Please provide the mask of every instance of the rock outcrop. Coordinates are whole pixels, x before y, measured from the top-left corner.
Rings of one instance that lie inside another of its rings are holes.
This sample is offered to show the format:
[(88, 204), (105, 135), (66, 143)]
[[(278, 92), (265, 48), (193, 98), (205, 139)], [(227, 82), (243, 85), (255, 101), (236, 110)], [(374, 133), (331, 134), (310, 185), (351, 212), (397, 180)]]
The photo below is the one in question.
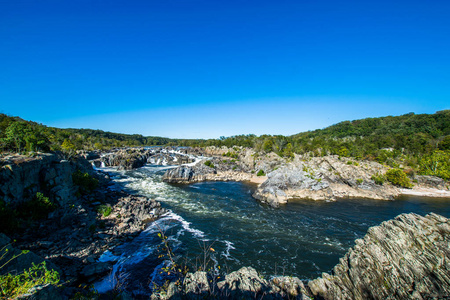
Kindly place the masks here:
[(382, 200), (391, 200), (400, 194), (399, 189), (386, 183), (382, 186), (377, 184), (371, 179), (371, 175), (382, 174), (388, 169), (375, 162), (356, 162), (346, 159), (340, 159), (336, 156), (310, 158), (302, 160), (297, 156), (295, 161), (277, 169), (268, 174), (268, 179), (260, 185), (253, 195), (253, 197), (263, 202), (275, 207), (287, 202), (291, 199), (334, 200), (338, 198), (366, 198)]
[(163, 181), (169, 183), (175, 183), (188, 184), (197, 182), (210, 181), (250, 181), (252, 178), (252, 174), (247, 172), (231, 170), (224, 168), (214, 168), (206, 166), (202, 163), (200, 163), (194, 166), (181, 166), (173, 169), (167, 170), (163, 177)]
[(209, 298), (220, 299), (305, 299), (311, 299), (307, 296), (304, 284), (298, 278), (292, 277), (278, 277), (268, 280), (263, 278), (254, 268), (248, 267), (242, 267), (240, 270), (228, 273), (222, 281), (215, 277), (210, 277), (208, 273), (203, 271), (198, 271), (194, 273), (188, 273), (184, 279), (182, 286), (179, 289), (174, 283), (169, 286), (167, 294), (153, 295), (152, 299), (205, 299)]
[(92, 171), (90, 164), (84, 159), (80, 158), (75, 161), (69, 161), (62, 159), (56, 154), (47, 154), (41, 153), (33, 157), (17, 155), (2, 158), (0, 172), (0, 197), (5, 203), (15, 205), (31, 199), (38, 192), (43, 192), (47, 197), (63, 206), (73, 199), (78, 188), (73, 184), (72, 175), (77, 169), (88, 172)]
[(434, 214), (430, 214), (424, 217), (414, 214), (403, 214), (392, 220), (384, 222), (379, 226), (371, 227), (364, 238), (355, 241), (356, 245), (351, 249), (347, 253), (334, 268), (332, 275), (324, 273), (322, 277), (309, 282), (308, 286), (315, 298), (326, 299), (447, 299), (450, 295), (450, 219)]
[[(10, 254), (20, 253), (21, 250), (30, 250), (26, 255), (21, 255), (2, 268), (0, 272), (21, 272), (33, 262), (39, 263), (45, 259), (53, 269), (57, 270), (65, 287), (63, 296), (71, 298), (78, 290), (80, 284), (92, 283), (111, 271), (112, 264), (95, 262), (103, 252), (123, 243), (140, 233), (148, 223), (158, 218), (166, 212), (156, 200), (109, 189), (111, 183), (108, 175), (93, 170), (91, 165), (84, 159), (75, 157), (73, 161), (62, 160), (55, 154), (39, 154), (34, 157), (15, 155), (0, 159), (0, 199), (8, 209), (21, 209), (17, 205), (28, 200), (38, 192), (42, 192), (58, 204), (55, 210), (36, 220), (16, 220), (20, 225), (17, 232), (11, 232), (11, 237), (16, 240), (13, 248), (7, 247)], [(99, 180), (98, 186), (93, 190), (82, 190), (73, 183), (72, 175), (77, 170), (88, 173)], [(25, 297), (38, 297), (42, 299), (55, 295), (53, 287), (37, 287), (30, 295)], [(0, 246), (10, 242), (9, 238), (0, 233)], [(0, 232), (6, 230), (0, 221)]]

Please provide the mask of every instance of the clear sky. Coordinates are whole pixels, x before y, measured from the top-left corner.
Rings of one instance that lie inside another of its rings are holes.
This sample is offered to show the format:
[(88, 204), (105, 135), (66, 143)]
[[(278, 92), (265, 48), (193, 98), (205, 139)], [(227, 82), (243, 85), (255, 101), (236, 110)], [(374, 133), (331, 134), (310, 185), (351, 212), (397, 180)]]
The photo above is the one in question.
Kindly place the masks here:
[(345, 120), (410, 113), (429, 113), (450, 108), (450, 0), (418, 1), (379, 0), (375, 1), (295, 0), (264, 1), (166, 0), (154, 1), (78, 0), (74, 1), (50, 0), (0, 0), (0, 112), (52, 126), (101, 129), (109, 131), (181, 138), (215, 138), (239, 134), (291, 134), (324, 127)]

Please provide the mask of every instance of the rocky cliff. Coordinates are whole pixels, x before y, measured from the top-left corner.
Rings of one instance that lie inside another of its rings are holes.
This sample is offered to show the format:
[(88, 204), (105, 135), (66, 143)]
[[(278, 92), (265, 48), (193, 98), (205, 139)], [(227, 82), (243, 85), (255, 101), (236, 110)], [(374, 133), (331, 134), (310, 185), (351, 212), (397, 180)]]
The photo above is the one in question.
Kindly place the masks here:
[(81, 158), (70, 162), (61, 158), (56, 154), (47, 154), (41, 153), (31, 157), (16, 155), (12, 155), (4, 157), (0, 160), (0, 197), (6, 204), (17, 204), (28, 200), (34, 196), (37, 192), (42, 192), (60, 205), (64, 205), (74, 198), (77, 188), (73, 183), (72, 178), (72, 174), (78, 169), (85, 171), (93, 170), (87, 160)]
[[(111, 249), (138, 234), (145, 228), (146, 224), (160, 217), (165, 211), (156, 200), (129, 194), (122, 191), (115, 191), (109, 188), (110, 182), (108, 175), (93, 170), (91, 164), (81, 158), (66, 161), (55, 154), (38, 154), (33, 157), (12, 155), (0, 158), (0, 197), (2, 213), (6, 207), (19, 226), (13, 230), (4, 226), (4, 219), (0, 219), (0, 250), (5, 251), (3, 247), (12, 241), (1, 233), (7, 230), (11, 238), (15, 240), (14, 248), (8, 245), (8, 253), (20, 253), (20, 250), (32, 250), (27, 254), (13, 260), (0, 270), (0, 273), (20, 273), (33, 262), (39, 263), (45, 259), (60, 275), (65, 288), (61, 291), (64, 299), (71, 298), (79, 289), (80, 285), (89, 284), (111, 271), (112, 265), (108, 263), (96, 262), (100, 255), (107, 249)], [(20, 204), (30, 201), (37, 192), (42, 193), (56, 204), (54, 208), (38, 218), (25, 219), (18, 213), (22, 208)], [(92, 189), (83, 189), (75, 183), (72, 175), (78, 171), (88, 176), (83, 178), (98, 179), (98, 185)], [(9, 256), (3, 257), (4, 252), (0, 252), (0, 267)], [(38, 293), (48, 293), (50, 288)]]

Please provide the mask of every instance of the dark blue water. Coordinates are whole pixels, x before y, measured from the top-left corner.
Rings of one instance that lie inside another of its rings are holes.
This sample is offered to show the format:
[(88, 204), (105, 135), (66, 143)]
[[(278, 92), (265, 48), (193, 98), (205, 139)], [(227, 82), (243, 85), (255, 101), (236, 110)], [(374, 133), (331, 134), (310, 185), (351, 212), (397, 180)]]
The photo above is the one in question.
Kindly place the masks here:
[(145, 266), (145, 260), (149, 260), (154, 268), (155, 244), (158, 240), (156, 235), (162, 228), (169, 237), (180, 259), (190, 264), (193, 269), (201, 265), (200, 261), (204, 249), (210, 249), (211, 257), (209, 266), (215, 268), (220, 266), (222, 270), (233, 271), (243, 266), (251, 266), (266, 275), (291, 275), (306, 279), (316, 278), (323, 272), (329, 272), (353, 244), (355, 239), (363, 237), (369, 227), (377, 225), (400, 214), (413, 212), (422, 215), (434, 212), (450, 218), (450, 199), (442, 199), (418, 197), (402, 197), (394, 201), (386, 201), (359, 199), (343, 200), (332, 202), (304, 200), (293, 201), (277, 209), (263, 205), (251, 197), (255, 185), (236, 182), (207, 182), (188, 185), (169, 185), (161, 181), (166, 168), (149, 166), (141, 169), (124, 173), (125, 177), (117, 180), (119, 185), (132, 192), (136, 192), (156, 199), (173, 212), (151, 226), (133, 242), (122, 247), (122, 261), (128, 265), (125, 269), (130, 273), (139, 272), (139, 279), (150, 272)]

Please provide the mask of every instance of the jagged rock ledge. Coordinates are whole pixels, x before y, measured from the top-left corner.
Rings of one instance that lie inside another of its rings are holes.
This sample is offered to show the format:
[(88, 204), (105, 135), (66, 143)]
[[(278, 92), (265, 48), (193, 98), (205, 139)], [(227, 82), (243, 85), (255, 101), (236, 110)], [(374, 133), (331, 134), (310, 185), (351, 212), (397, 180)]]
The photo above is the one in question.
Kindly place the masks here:
[(153, 295), (153, 299), (201, 299), (210, 297), (222, 299), (350, 299), (362, 300), (367, 299), (448, 299), (450, 295), (450, 220), (442, 216), (433, 213), (423, 217), (412, 213), (399, 215), (395, 219), (384, 222), (380, 226), (371, 227), (364, 238), (355, 241), (356, 246), (352, 247), (334, 268), (332, 274), (323, 273), (322, 277), (308, 282), (303, 282), (295, 277), (276, 277), (268, 280), (259, 275), (253, 268), (245, 267), (226, 275), (223, 280), (213, 280), (204, 272), (188, 273), (181, 286), (171, 284), (166, 295)]

